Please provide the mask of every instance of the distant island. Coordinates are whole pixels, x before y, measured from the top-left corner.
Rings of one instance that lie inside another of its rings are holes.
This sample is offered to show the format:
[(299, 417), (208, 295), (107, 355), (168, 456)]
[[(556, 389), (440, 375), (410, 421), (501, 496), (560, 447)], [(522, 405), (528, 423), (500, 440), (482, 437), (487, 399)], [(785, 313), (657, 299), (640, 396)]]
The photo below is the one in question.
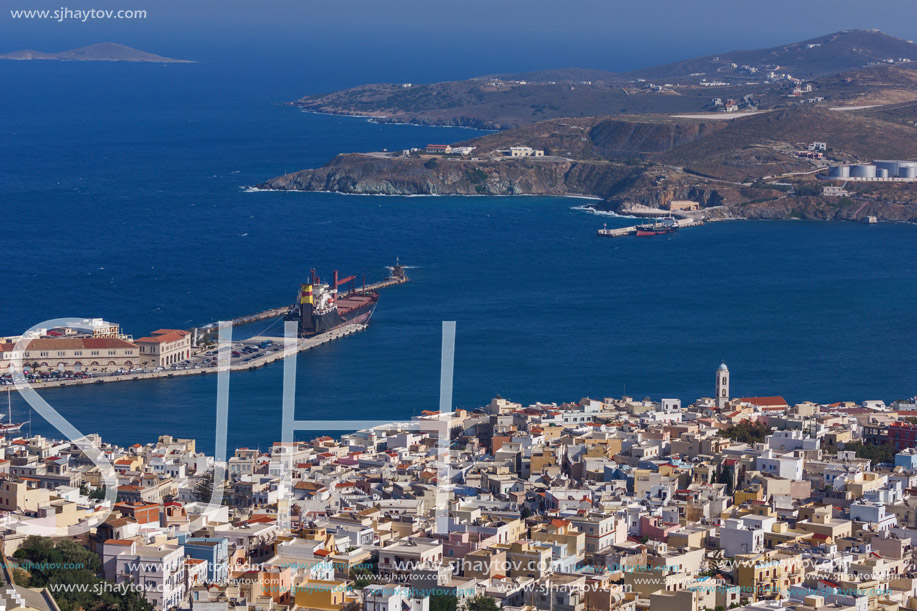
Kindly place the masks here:
[(174, 63), (195, 63), (189, 60), (175, 59), (150, 53), (119, 44), (107, 42), (90, 45), (76, 49), (52, 53), (30, 50), (22, 50), (0, 55), (0, 59), (9, 60), (47, 60), (70, 61), (110, 61), (133, 62)]
[[(807, 218), (811, 219), (917, 221), (917, 178), (899, 178), (899, 164), (868, 168), (855, 166), (878, 160), (917, 160), (917, 45), (876, 31), (851, 30), (765, 50), (731, 52), (623, 74), (577, 69), (489, 77), (446, 83), (368, 85), (298, 100), (292, 104), (313, 112), (370, 116), (379, 121), (484, 127), (498, 130), (463, 142), (421, 143), (409, 150), (340, 154), (320, 168), (303, 170), (264, 181), (257, 188), (268, 190), (326, 191), (357, 194), (522, 195), (584, 195), (600, 199), (587, 207), (629, 215), (639, 209), (675, 211), (699, 218)], [(836, 180), (847, 170), (851, 179), (865, 173), (864, 180)]]

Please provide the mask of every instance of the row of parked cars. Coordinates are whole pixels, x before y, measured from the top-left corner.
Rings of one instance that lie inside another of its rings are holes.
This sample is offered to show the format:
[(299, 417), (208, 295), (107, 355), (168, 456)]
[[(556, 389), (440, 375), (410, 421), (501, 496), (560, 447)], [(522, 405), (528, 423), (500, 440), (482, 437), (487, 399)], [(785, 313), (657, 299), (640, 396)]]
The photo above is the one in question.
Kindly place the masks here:
[[(30, 382), (53, 381), (64, 380), (87, 379), (95, 377), (93, 373), (81, 371), (63, 371), (59, 370), (45, 371), (33, 371), (30, 369), (24, 369), (25, 378)], [(0, 385), (12, 385), (13, 383), (11, 374), (3, 374), (0, 378)]]

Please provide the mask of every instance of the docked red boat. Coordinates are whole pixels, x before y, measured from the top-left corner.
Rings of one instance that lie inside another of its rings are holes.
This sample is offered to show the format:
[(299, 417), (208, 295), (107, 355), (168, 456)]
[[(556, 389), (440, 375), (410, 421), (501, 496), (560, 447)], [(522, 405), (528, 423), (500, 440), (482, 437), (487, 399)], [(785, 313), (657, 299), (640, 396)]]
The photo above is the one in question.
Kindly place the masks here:
[(636, 226), (636, 236), (650, 236), (674, 233), (678, 228), (677, 224), (673, 218), (666, 218), (664, 219), (657, 219), (653, 224), (644, 224)]

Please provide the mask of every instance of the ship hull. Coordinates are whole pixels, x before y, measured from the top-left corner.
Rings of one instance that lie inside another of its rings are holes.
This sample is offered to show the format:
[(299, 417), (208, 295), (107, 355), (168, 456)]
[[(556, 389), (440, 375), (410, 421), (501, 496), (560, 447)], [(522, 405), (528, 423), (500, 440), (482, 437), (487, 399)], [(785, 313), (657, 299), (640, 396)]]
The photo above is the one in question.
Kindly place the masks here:
[(346, 310), (340, 306), (336, 309), (332, 311), (321, 315), (317, 314), (313, 315), (314, 326), (314, 330), (307, 333), (309, 335), (315, 335), (329, 331), (345, 324), (364, 324), (368, 323), (374, 311), (378, 299), (372, 298), (367, 298), (364, 302), (355, 304), (354, 306)]
[(378, 292), (368, 292), (364, 294), (354, 294), (346, 295), (338, 299), (337, 307), (327, 312), (321, 314), (303, 309), (295, 309), (287, 316), (287, 320), (297, 320), (299, 324), (299, 336), (304, 337), (310, 337), (324, 333), (346, 324), (368, 324), (374, 312), (378, 299)]
[(661, 229), (638, 228), (636, 232), (636, 236), (648, 236), (670, 234), (675, 232), (675, 228), (659, 228)]

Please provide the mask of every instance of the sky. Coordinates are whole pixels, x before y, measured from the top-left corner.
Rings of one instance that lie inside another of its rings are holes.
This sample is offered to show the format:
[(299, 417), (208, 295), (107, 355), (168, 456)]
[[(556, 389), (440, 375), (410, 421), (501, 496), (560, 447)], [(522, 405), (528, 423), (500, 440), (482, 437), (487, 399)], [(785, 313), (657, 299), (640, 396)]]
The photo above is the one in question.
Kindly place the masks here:
[[(798, 41), (844, 29), (875, 28), (906, 39), (917, 38), (917, 20), (913, 19), (915, 0), (880, 0), (867, 3), (848, 0), (770, 0), (761, 3), (744, 0), (460, 0), (0, 0), (0, 48), (3, 52), (26, 48), (54, 51), (105, 41), (117, 42), (167, 56), (209, 61), (228, 58), (263, 60), (297, 58), (301, 61), (325, 61), (340, 53), (364, 55), (367, 65), (402, 66), (405, 79), (422, 80), (437, 71), (440, 79), (461, 78), (490, 73), (576, 66), (612, 70), (634, 69), (705, 54)], [(147, 19), (70, 21), (12, 19), (11, 9), (146, 9)]]

